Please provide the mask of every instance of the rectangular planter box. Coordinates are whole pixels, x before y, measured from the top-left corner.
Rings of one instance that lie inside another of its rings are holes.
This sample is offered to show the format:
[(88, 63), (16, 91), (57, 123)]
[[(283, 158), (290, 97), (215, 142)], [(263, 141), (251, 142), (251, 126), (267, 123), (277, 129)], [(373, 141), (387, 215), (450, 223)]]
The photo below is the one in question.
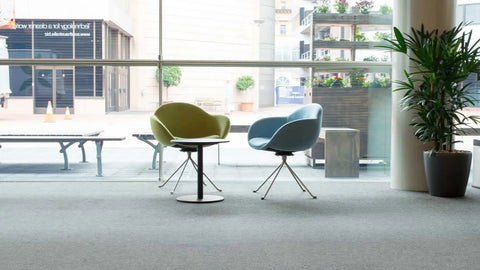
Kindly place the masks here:
[[(323, 106), (323, 116), (322, 127), (340, 127), (356, 129), (360, 130), (360, 158), (366, 158), (368, 149), (368, 123), (369, 109), (368, 88), (330, 88), (314, 87), (312, 90), (312, 103), (317, 103)], [(324, 153), (311, 153), (317, 157), (321, 157)]]

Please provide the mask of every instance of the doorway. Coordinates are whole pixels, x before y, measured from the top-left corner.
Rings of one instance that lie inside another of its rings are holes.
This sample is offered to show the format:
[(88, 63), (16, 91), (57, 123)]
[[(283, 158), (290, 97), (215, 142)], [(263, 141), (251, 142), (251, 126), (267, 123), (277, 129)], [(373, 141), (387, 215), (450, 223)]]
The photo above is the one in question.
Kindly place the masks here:
[(41, 66), (35, 68), (34, 77), (35, 78), (34, 85), (34, 113), (38, 114), (45, 113), (49, 102), (50, 100), (54, 114), (64, 114), (68, 105), (70, 113), (74, 113), (73, 98), (73, 67), (49, 67)]

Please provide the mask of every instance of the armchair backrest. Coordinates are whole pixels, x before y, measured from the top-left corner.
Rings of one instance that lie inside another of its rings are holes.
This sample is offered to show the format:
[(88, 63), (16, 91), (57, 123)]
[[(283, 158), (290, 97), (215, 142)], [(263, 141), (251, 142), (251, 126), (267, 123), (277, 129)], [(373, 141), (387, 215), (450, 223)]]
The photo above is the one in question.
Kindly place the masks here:
[(304, 106), (294, 112), (287, 117), (287, 122), (276, 131), (268, 145), (269, 148), (273, 150), (290, 151), (302, 151), (311, 148), (318, 140), (322, 122), (323, 110), (321, 105), (315, 103)]
[(174, 145), (169, 141), (175, 138), (198, 138), (203, 137), (216, 136), (219, 138), (225, 138), (227, 135), (230, 128), (230, 123), (227, 117), (220, 115), (211, 115), (199, 107), (192, 104), (179, 102), (175, 102), (165, 104), (159, 107), (151, 118), (151, 125), (154, 136), (162, 145), (169, 146)]

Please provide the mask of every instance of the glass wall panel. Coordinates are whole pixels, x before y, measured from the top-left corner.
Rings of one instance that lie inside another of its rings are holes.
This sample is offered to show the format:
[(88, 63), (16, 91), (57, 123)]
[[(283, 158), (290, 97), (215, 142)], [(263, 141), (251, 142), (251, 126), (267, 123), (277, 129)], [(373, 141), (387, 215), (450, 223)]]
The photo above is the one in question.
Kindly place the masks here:
[(10, 66), (9, 68), (10, 88), (12, 92), (10, 95), (11, 97), (20, 96), (32, 96), (32, 66)]
[(75, 58), (80, 59), (94, 59), (94, 51), (95, 43), (94, 45), (95, 37), (94, 39), (95, 34), (94, 30), (95, 26), (94, 21), (74, 21), (75, 43)]
[(473, 4), (469, 5), (466, 5), (465, 12), (465, 22), (471, 23), (474, 24), (480, 24), (480, 4)]
[(76, 67), (75, 70), (75, 96), (93, 96), (94, 90), (94, 68), (92, 67)]
[(73, 21), (47, 20), (35, 20), (33, 24), (34, 48), (34, 58), (44, 58), (67, 59), (73, 59)]
[(104, 82), (103, 77), (103, 67), (99, 66), (96, 66), (95, 69), (95, 96), (99, 97), (103, 96), (103, 86)]

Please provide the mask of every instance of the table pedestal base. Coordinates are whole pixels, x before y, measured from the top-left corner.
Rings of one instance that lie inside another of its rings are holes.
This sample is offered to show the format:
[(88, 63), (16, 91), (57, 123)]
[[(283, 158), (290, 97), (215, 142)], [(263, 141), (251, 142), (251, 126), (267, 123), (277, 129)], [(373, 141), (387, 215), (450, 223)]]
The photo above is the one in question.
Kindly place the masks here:
[(177, 201), (191, 203), (206, 203), (219, 202), (224, 200), (224, 197), (215, 195), (203, 195), (203, 199), (199, 199), (197, 195), (186, 195), (175, 198)]

